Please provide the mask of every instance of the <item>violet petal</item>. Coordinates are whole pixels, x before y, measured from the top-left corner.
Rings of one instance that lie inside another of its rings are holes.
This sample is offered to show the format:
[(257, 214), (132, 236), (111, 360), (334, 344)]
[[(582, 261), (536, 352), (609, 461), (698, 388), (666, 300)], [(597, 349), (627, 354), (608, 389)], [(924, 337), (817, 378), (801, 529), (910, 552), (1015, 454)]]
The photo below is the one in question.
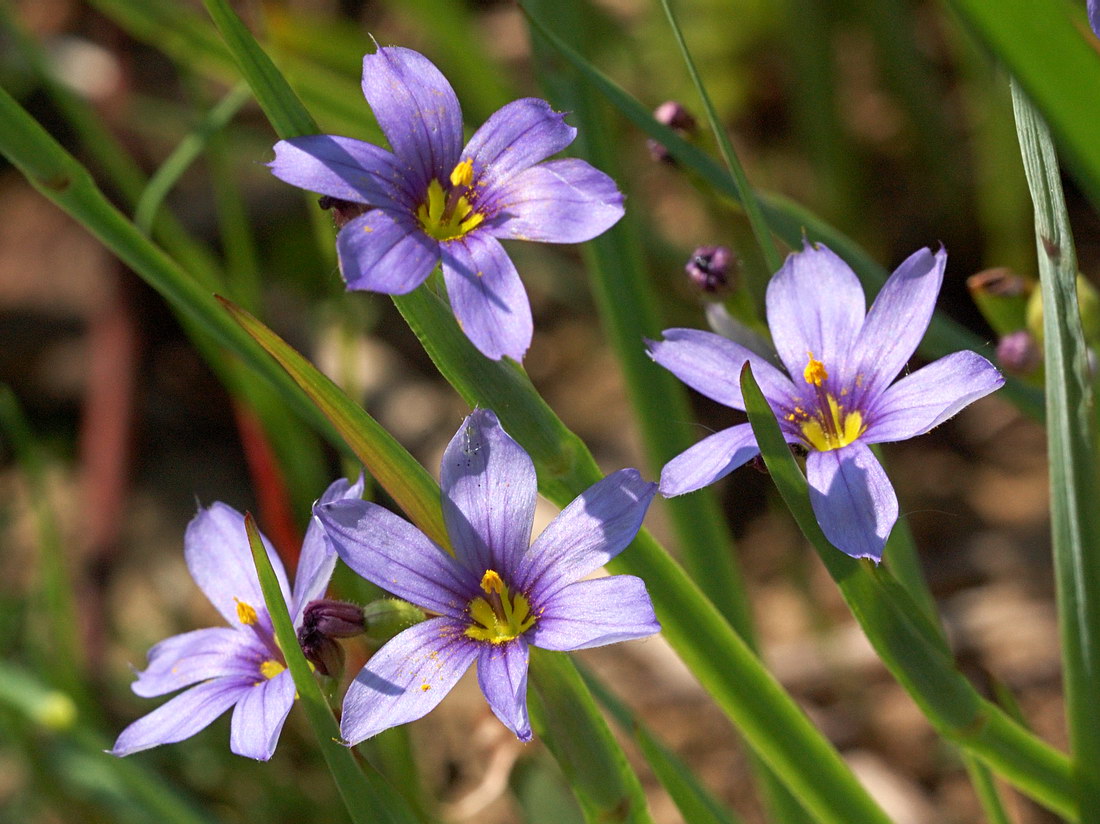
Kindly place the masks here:
[(724, 429), (705, 438), (668, 462), (661, 471), (660, 492), (664, 497), (671, 497), (695, 491), (720, 479), (756, 456), (760, 452), (750, 425), (746, 423)]
[(564, 122), (565, 113), (555, 112), (547, 101), (536, 98), (523, 98), (509, 103), (497, 110), (473, 135), (461, 154), (473, 162), (474, 177), (478, 185), (490, 189), (505, 182), (514, 174), (530, 167), (565, 148), (575, 139), (577, 130)]
[(486, 233), (475, 231), (460, 239), (441, 243), (444, 281), (455, 316), (470, 341), (488, 358), (497, 360), (506, 355), (520, 362), (531, 342), (533, 325), (530, 307), (525, 289), (508, 255), (498, 241)]
[(411, 524), (380, 506), (364, 501), (347, 499), (317, 506), (314, 510), (339, 556), (353, 571), (395, 595), (425, 609), (461, 619), (471, 599), (481, 594), (477, 578)]
[(397, 635), (372, 656), (349, 687), (344, 700), (340, 734), (348, 744), (354, 745), (388, 728), (419, 719), (437, 706), (477, 657), (480, 645), (464, 635), (465, 623), (444, 616), (419, 623)]
[(557, 243), (580, 243), (602, 234), (619, 220), (624, 213), (623, 196), (612, 179), (583, 160), (567, 158), (537, 165), (516, 174), (502, 185), (487, 190), (477, 208), (493, 216), (486, 222), (486, 229), (498, 238)]
[(247, 679), (233, 677), (219, 678), (199, 684), (184, 692), (129, 725), (120, 733), (111, 752), (114, 756), (124, 756), (164, 744), (174, 743), (190, 737), (205, 728), (241, 698), (244, 692), (250, 688), (254, 677)]
[(463, 137), (461, 108), (452, 88), (440, 71), (423, 55), (406, 48), (386, 47), (364, 56), (362, 84), (364, 94), (395, 155), (412, 173), (415, 191), (424, 192), (432, 178), (445, 182), (459, 159)]
[(652, 603), (642, 580), (631, 575), (616, 575), (569, 584), (540, 605), (541, 613), (531, 633), (531, 644), (545, 649), (567, 651), (590, 648), (650, 636), (662, 630), (654, 614)]
[(138, 696), (151, 697), (166, 694), (202, 681), (224, 676), (235, 676), (246, 678), (256, 673), (258, 665), (267, 653), (251, 632), (225, 627), (216, 627), (197, 630), (169, 637), (159, 642), (149, 650), (147, 668), (139, 673), (131, 688)]
[(232, 716), (231, 724), (230, 747), (235, 754), (263, 761), (269, 760), (274, 752), (283, 725), (293, 704), (296, 690), (289, 670), (284, 670), (273, 678), (254, 685), (246, 691), (237, 703)]
[(518, 560), (526, 551), (529, 545), (537, 494), (537, 480), (534, 466), (529, 456), (501, 427), (495, 414), (491, 410), (477, 409), (468, 417), (448, 445), (442, 460), (441, 479), (443, 514), (456, 557), (479, 578), (488, 569), (495, 569), (507, 580), (511, 580)]
[(340, 270), (349, 290), (362, 290), (380, 292), (386, 294), (405, 294), (416, 288), (428, 277), (440, 258), (439, 243), (425, 234), (412, 216), (375, 209), (350, 221), (340, 230), (336, 241)]
[(527, 683), (529, 652), (527, 643), (522, 636), (503, 644), (481, 644), (478, 657), (477, 672), (480, 687), (490, 707), (499, 720), (518, 737), (520, 741), (527, 742), (533, 737), (527, 709)]
[(896, 382), (881, 395), (867, 414), (869, 424), (861, 439), (868, 443), (890, 442), (904, 440), (924, 433), (943, 422), (974, 401), (994, 391), (1003, 385), (1004, 379), (999, 372), (988, 360), (971, 351), (960, 351), (939, 359)]
[(842, 448), (823, 452), (811, 451), (807, 457), (807, 476), (811, 505), (824, 534), (833, 545), (850, 556), (880, 561), (885, 543), (898, 516), (898, 503), (892, 484), (876, 458), (864, 443), (857, 441)]
[(410, 188), (396, 157), (388, 151), (372, 144), (350, 138), (330, 135), (309, 135), (280, 141), (275, 144), (275, 160), (268, 164), (273, 175), (287, 183), (338, 199), (396, 211), (414, 210), (421, 193)]
[(608, 476), (587, 489), (564, 509), (536, 539), (523, 559), (517, 574), (518, 589), (527, 594), (535, 610), (562, 588), (589, 574), (620, 553), (636, 535), (657, 488), (656, 484), (645, 481), (635, 469), (622, 469)]

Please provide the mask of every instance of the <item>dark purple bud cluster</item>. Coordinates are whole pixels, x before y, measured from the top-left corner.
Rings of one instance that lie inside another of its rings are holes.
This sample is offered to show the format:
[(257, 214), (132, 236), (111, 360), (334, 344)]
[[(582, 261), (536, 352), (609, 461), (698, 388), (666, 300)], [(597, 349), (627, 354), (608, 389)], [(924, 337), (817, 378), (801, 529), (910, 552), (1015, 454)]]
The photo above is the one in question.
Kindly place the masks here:
[(348, 201), (325, 195), (318, 199), (318, 204), (322, 210), (331, 211), (334, 225), (336, 229), (340, 229), (350, 221), (364, 214), (370, 207), (364, 204)]
[[(660, 123), (670, 128), (683, 138), (690, 139), (696, 134), (697, 126), (695, 119), (681, 104), (675, 101), (667, 101), (654, 109), (654, 118)], [(653, 139), (649, 139), (646, 144), (651, 156), (654, 161), (672, 164), (676, 163), (665, 146)]]
[(337, 676), (343, 671), (344, 653), (342, 647), (333, 639), (353, 637), (363, 633), (366, 627), (362, 608), (354, 604), (324, 599), (311, 601), (304, 610), (302, 623), (298, 631), (298, 641), (306, 657), (322, 675)]
[(735, 274), (738, 262), (737, 258), (732, 250), (724, 246), (701, 246), (694, 251), (685, 266), (685, 271), (694, 286), (709, 294), (715, 294), (732, 288), (731, 276)]

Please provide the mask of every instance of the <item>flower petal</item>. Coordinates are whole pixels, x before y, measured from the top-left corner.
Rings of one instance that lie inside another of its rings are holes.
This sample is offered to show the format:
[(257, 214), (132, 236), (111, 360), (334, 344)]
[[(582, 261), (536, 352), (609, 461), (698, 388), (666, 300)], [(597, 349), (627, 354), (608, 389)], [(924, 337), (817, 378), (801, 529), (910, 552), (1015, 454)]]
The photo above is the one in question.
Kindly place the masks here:
[(411, 216), (376, 209), (353, 219), (338, 233), (336, 241), (340, 270), (349, 290), (362, 290), (393, 294), (406, 294), (421, 284), (428, 276), (440, 258), (439, 243), (425, 234)]
[(347, 499), (317, 506), (314, 510), (339, 556), (355, 572), (393, 594), (431, 611), (459, 618), (463, 617), (469, 601), (481, 594), (477, 578), (411, 524), (380, 506), (364, 501)]
[(622, 194), (612, 179), (583, 160), (567, 158), (537, 165), (517, 173), (501, 185), (486, 190), (482, 200), (477, 205), (478, 210), (491, 216), (485, 225), (489, 232), (498, 238), (557, 243), (580, 243), (602, 234), (619, 220), (624, 212)]
[(543, 611), (531, 632), (530, 643), (545, 649), (567, 651), (596, 647), (650, 636), (662, 630), (654, 614), (652, 603), (642, 580), (631, 575), (616, 575), (569, 584), (541, 605)]
[(564, 122), (565, 113), (554, 111), (547, 101), (536, 98), (524, 98), (510, 102), (495, 112), (473, 135), (463, 151), (463, 156), (471, 160), (477, 185), (489, 190), (505, 182), (516, 173), (524, 170), (567, 147), (576, 138), (577, 130)]
[(822, 452), (811, 451), (807, 457), (807, 475), (811, 505), (824, 534), (833, 545), (850, 556), (880, 561), (885, 543), (898, 516), (898, 502), (891, 483), (881, 465), (866, 445), (858, 441), (840, 449)]
[(235, 754), (263, 761), (269, 760), (274, 752), (281, 730), (293, 704), (295, 696), (295, 686), (289, 670), (284, 670), (273, 678), (254, 685), (246, 691), (235, 707), (231, 723), (230, 749)]
[(538, 537), (522, 560), (516, 577), (518, 588), (530, 598), (533, 611), (537, 612), (544, 602), (566, 586), (587, 575), (621, 552), (637, 534), (656, 489), (656, 484), (644, 481), (636, 469), (623, 469), (608, 476), (590, 487), (567, 506)]
[[(186, 562), (193, 578), (210, 601), (233, 627), (239, 627), (238, 603), (244, 603), (266, 616), (265, 603), (256, 574), (242, 516), (238, 511), (221, 502), (216, 502), (206, 509), (201, 509), (188, 525), (184, 536)], [(262, 538), (285, 599), (289, 590), (283, 564), (267, 538)]]
[(674, 328), (663, 331), (663, 341), (646, 340), (647, 350), (653, 360), (670, 371), (690, 387), (721, 404), (744, 411), (744, 403), (740, 387), (740, 373), (745, 362), (749, 362), (754, 376), (772, 406), (793, 407), (794, 385), (775, 366), (740, 344), (713, 333), (694, 329)]
[(202, 683), (182, 693), (131, 724), (122, 731), (110, 753), (120, 757), (164, 744), (174, 743), (190, 737), (205, 728), (237, 701), (251, 686), (252, 680), (233, 677), (216, 679)]
[(386, 729), (421, 718), (437, 706), (477, 657), (480, 645), (464, 635), (465, 624), (443, 616), (422, 622), (400, 633), (373, 655), (349, 687), (344, 700), (340, 735), (352, 746)]
[(440, 71), (423, 55), (405, 48), (385, 47), (364, 56), (362, 84), (364, 94), (395, 155), (409, 170), (415, 190), (423, 192), (432, 178), (445, 182), (459, 159), (463, 138), (461, 108), (452, 88)]
[(447, 447), (441, 464), (441, 481), (443, 512), (448, 534), (457, 558), (479, 578), (490, 568), (503, 574), (505, 582), (512, 580), (517, 561), (528, 549), (537, 495), (537, 480), (534, 466), (529, 456), (502, 428), (495, 414), (490, 410), (478, 409), (468, 416)]
[(900, 441), (925, 433), (954, 415), (964, 407), (1001, 387), (1005, 379), (988, 360), (971, 351), (960, 351), (939, 359), (923, 367), (889, 387), (874, 404), (867, 416), (870, 422), (861, 439), (868, 443)]
[(499, 720), (523, 742), (529, 741), (533, 738), (526, 703), (529, 652), (527, 643), (522, 636), (503, 644), (480, 644), (477, 669), (479, 684), (490, 707)]
[(275, 160), (268, 164), (273, 174), (281, 180), (304, 189), (344, 200), (397, 211), (414, 210), (422, 193), (411, 188), (396, 157), (388, 151), (372, 144), (350, 138), (328, 135), (310, 135), (280, 141), (275, 144)]
[(197, 630), (167, 638), (151, 648), (148, 654), (148, 667), (137, 674), (137, 679), (131, 686), (138, 696), (151, 697), (165, 694), (199, 682), (222, 676), (238, 676), (244, 678), (255, 675), (266, 651), (251, 634), (227, 627), (217, 627)]
[(660, 493), (667, 498), (695, 491), (720, 479), (756, 456), (759, 452), (750, 424), (740, 424), (712, 434), (669, 461), (662, 470), (660, 480)]
[(458, 240), (441, 243), (444, 281), (455, 316), (467, 336), (486, 357), (497, 360), (506, 355), (520, 362), (531, 342), (533, 325), (530, 307), (525, 289), (508, 255), (498, 241), (486, 233), (475, 231)]
[[(303, 542), (293, 587), (291, 615), (294, 627), (300, 625), (303, 610), (308, 603), (324, 595), (333, 572), (338, 556), (325, 537), (324, 529), (316, 517), (311, 517)], [(342, 478), (332, 483), (315, 503), (317, 505), (345, 499), (361, 499), (364, 487), (364, 479), (362, 473), (354, 484)]]
[(942, 283), (946, 262), (946, 253), (942, 248), (934, 254), (926, 248), (914, 253), (899, 266), (883, 286), (868, 313), (855, 345), (851, 365), (854, 374), (858, 376), (859, 397), (849, 397), (848, 403), (856, 408), (866, 408), (897, 376), (915, 351), (929, 324)]
[(842, 381), (847, 374), (849, 356), (865, 317), (865, 297), (858, 279), (847, 264), (823, 245), (813, 246), (807, 243), (802, 253), (792, 253), (769, 283), (766, 295), (766, 309), (769, 328), (781, 359), (799, 389), (805, 386), (803, 374), (810, 355), (822, 363), (833, 381)]

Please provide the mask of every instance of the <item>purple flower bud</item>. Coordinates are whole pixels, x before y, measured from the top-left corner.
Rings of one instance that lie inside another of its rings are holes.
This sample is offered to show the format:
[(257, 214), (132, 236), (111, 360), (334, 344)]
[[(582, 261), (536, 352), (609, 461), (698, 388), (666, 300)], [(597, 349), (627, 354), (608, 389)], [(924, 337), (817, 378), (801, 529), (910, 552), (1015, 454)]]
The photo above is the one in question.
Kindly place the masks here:
[(1038, 370), (1042, 362), (1042, 353), (1037, 342), (1031, 333), (1026, 330), (1020, 330), (1003, 336), (998, 342), (996, 352), (998, 362), (1006, 372), (1021, 376), (1030, 376)]
[[(680, 136), (686, 139), (690, 139), (696, 134), (697, 126), (695, 119), (681, 104), (675, 101), (666, 101), (655, 109), (653, 115), (658, 122), (672, 129)], [(647, 147), (654, 161), (672, 164), (676, 163), (665, 147), (656, 140), (648, 139)]]
[(331, 210), (334, 225), (336, 229), (340, 229), (350, 221), (366, 212), (370, 208), (366, 205), (325, 195), (318, 199), (319, 208), (327, 211)]
[(362, 634), (365, 629), (365, 622), (362, 608), (354, 604), (324, 599), (320, 599), (311, 602), (305, 607), (302, 626), (304, 630), (311, 630), (328, 637), (335, 638), (353, 637)]
[(702, 246), (695, 250), (685, 267), (685, 271), (693, 284), (704, 292), (712, 294), (720, 292), (732, 287), (731, 276), (736, 270), (738, 262), (736, 255), (726, 246)]
[(333, 639), (303, 624), (298, 631), (298, 640), (304, 655), (314, 666), (320, 674), (332, 677), (339, 677), (343, 671), (345, 657), (342, 647)]

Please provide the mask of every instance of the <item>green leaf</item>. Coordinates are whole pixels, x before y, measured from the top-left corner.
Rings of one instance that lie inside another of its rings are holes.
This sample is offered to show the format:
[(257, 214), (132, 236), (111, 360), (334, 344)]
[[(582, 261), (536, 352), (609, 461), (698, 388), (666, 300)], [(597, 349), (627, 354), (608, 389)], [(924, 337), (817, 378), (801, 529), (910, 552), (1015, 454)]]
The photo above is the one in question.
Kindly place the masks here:
[(638, 779), (599, 711), (586, 685), (567, 655), (531, 647), (530, 652), (530, 677), (533, 688), (532, 702), (532, 722), (562, 768), (588, 822), (592, 824), (609, 824), (613, 822), (630, 822), (634, 824), (652, 824), (644, 792)]
[(928, 614), (886, 570), (866, 560), (858, 561), (833, 548), (824, 535), (810, 506), (807, 483), (783, 436), (775, 416), (746, 363), (740, 379), (749, 420), (771, 477), (798, 525), (818, 553), (879, 657), (940, 733), (976, 755), (1034, 799), (1063, 815), (1073, 815), (1072, 782), (1067, 758), (1009, 719), (999, 708), (982, 698), (954, 665), (949, 649)]
[(1100, 813), (1100, 718), (1095, 711), (1100, 682), (1100, 517), (1097, 510), (1098, 492), (1095, 429), (1096, 423), (1089, 351), (1085, 342), (1078, 302), (1076, 256), (1053, 145), (1044, 123), (1021, 88), (1013, 82), (1013, 98), (1022, 156), (1035, 211), (1035, 227), (1042, 298), (1053, 548), (1061, 634), (1067, 717), (1077, 782), (1077, 800), (1082, 820), (1093, 821)]
[(340, 388), (252, 315), (229, 301), (219, 297), (222, 304), (232, 317), (286, 372), (325, 416), (366, 468), (421, 530), (440, 546), (450, 546), (442, 516), (439, 487), (427, 471), (384, 429), (357, 404), (350, 400)]
[(339, 728), (308, 662), (301, 651), (282, 591), (255, 523), (250, 514), (245, 515), (245, 525), (253, 560), (278, 644), (293, 678), (300, 702), (314, 731), (318, 745), (354, 824), (419, 824), (418, 819), (401, 796), (371, 768), (361, 769), (350, 749), (340, 743)]

